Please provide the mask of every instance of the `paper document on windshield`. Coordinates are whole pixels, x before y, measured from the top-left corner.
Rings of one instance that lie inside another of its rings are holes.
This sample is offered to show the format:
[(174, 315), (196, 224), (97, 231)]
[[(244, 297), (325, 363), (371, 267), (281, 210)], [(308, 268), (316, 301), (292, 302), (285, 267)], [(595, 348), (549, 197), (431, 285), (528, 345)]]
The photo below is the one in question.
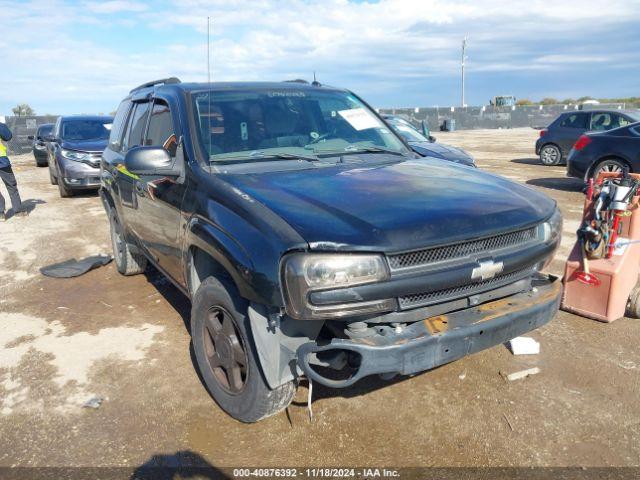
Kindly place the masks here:
[(351, 109), (338, 111), (338, 114), (344, 118), (354, 129), (359, 131), (371, 128), (375, 128), (381, 126), (377, 119), (366, 110), (363, 108)]

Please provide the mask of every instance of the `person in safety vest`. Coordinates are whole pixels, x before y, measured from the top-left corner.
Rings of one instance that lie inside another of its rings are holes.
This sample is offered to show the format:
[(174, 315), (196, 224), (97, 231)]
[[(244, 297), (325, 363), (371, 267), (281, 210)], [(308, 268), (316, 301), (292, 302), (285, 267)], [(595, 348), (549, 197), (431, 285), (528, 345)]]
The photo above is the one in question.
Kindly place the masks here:
[[(12, 133), (6, 124), (0, 122), (0, 176), (6, 187), (12, 206), (14, 216), (18, 217), (27, 216), (28, 212), (22, 209), (22, 202), (17, 187), (17, 182), (8, 157), (7, 143), (12, 137)], [(0, 192), (0, 222), (6, 221), (5, 200)]]

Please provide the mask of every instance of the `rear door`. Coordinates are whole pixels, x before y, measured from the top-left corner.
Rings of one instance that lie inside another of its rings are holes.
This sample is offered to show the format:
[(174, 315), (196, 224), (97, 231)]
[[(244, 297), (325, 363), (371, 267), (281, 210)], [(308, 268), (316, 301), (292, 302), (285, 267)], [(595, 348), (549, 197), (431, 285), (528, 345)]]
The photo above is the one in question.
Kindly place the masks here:
[[(159, 267), (180, 284), (184, 285), (181, 248), (179, 234), (182, 219), (181, 212), (181, 205), (185, 192), (185, 183), (180, 179), (155, 175), (140, 175), (135, 181), (134, 188), (138, 206), (135, 228), (144, 248)], [(177, 115), (165, 99), (156, 98), (151, 108), (147, 127), (143, 140), (143, 145), (162, 147), (174, 158), (178, 155), (183, 162), (182, 148), (178, 143), (181, 131)]]
[(575, 142), (583, 133), (587, 131), (589, 124), (589, 113), (587, 112), (578, 111), (576, 112), (567, 114), (560, 122), (554, 136), (555, 136), (558, 145), (561, 149), (563, 157), (566, 157)]

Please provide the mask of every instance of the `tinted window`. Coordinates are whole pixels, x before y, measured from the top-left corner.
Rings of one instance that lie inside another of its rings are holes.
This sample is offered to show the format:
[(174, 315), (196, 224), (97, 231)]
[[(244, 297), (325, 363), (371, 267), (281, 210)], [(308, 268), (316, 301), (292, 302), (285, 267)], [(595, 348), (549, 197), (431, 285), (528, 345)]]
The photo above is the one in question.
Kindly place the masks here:
[(142, 137), (146, 122), (150, 106), (148, 102), (140, 103), (135, 104), (135, 109), (130, 117), (126, 136), (123, 142), (122, 149), (127, 150), (133, 147), (142, 145)]
[(37, 133), (37, 137), (41, 138), (43, 137), (51, 134), (53, 130), (53, 125), (47, 125), (43, 126), (39, 126)]
[(112, 119), (101, 119), (79, 120), (66, 120), (61, 123), (61, 139), (69, 141), (94, 140), (105, 140), (109, 138), (112, 123)]
[(147, 133), (144, 144), (148, 146), (161, 146), (167, 150), (172, 156), (175, 156), (177, 143), (172, 121), (171, 113), (167, 104), (161, 101), (156, 100), (153, 107), (149, 121)]
[(587, 115), (582, 113), (576, 113), (568, 115), (561, 123), (560, 126), (563, 127), (568, 128), (587, 129)]
[(115, 115), (112, 128), (111, 133), (109, 140), (109, 146), (112, 150), (119, 151), (121, 146), (122, 135), (130, 104), (130, 101), (123, 101), (119, 106)]

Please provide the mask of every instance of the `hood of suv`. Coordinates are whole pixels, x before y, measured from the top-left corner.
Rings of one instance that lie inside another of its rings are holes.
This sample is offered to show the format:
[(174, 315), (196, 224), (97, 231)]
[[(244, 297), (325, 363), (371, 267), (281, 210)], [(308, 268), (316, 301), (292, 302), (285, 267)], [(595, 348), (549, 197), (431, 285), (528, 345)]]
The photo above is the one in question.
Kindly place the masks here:
[(401, 251), (492, 235), (527, 227), (542, 221), (552, 214), (555, 203), (548, 197), (529, 188), (488, 173), (435, 159), (428, 163), (418, 159), (371, 166), (341, 164), (329, 167), (255, 174), (227, 174), (224, 179), (263, 204), (280, 216), (306, 240), (312, 249), (330, 250)]
[(102, 140), (63, 140), (61, 144), (61, 148), (72, 150), (91, 153), (101, 153), (106, 149), (108, 141), (106, 139)]

